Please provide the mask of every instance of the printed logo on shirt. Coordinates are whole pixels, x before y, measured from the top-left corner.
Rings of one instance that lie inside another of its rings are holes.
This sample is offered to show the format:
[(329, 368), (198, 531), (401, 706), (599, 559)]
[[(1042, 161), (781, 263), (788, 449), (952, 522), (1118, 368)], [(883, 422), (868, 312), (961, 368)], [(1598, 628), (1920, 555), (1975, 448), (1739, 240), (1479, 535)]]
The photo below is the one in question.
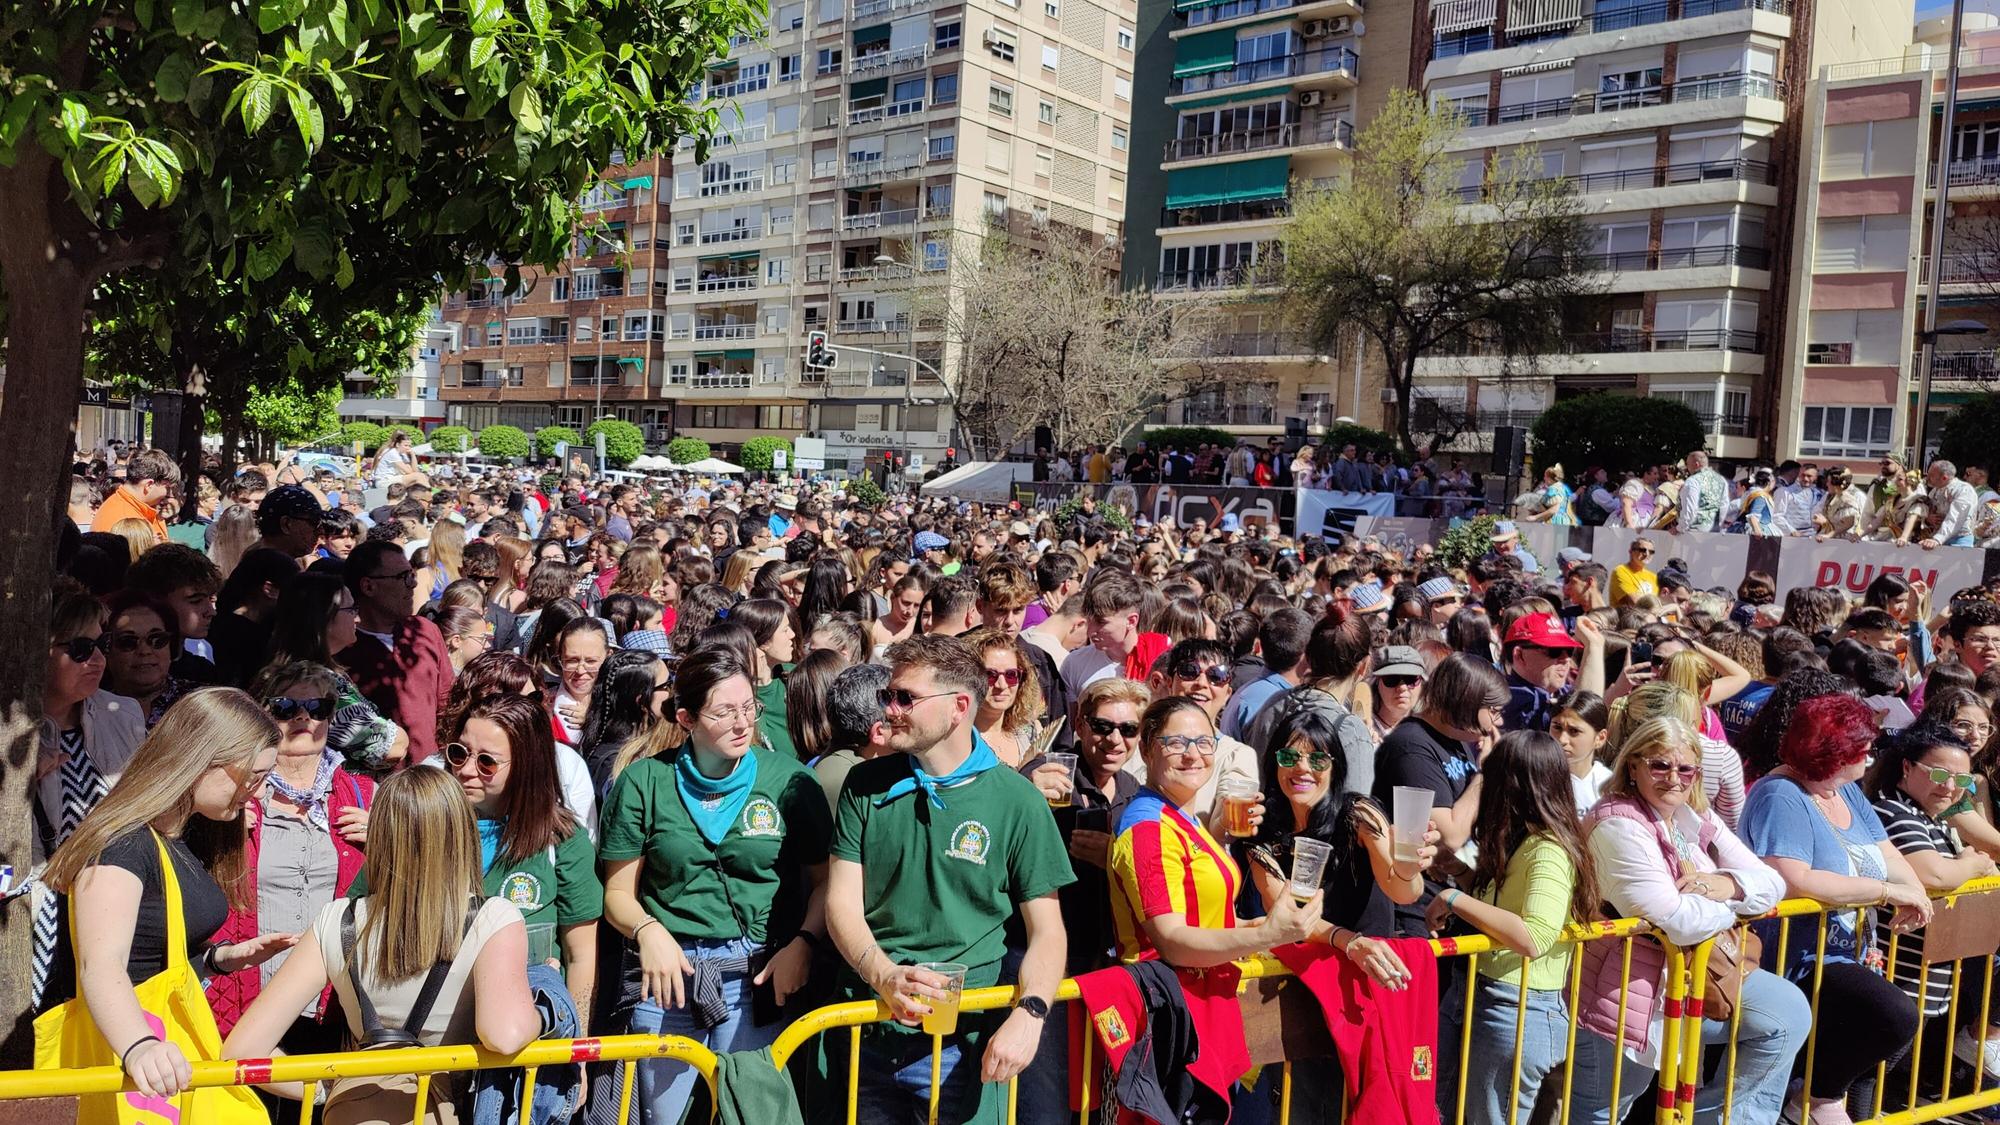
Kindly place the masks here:
[(541, 903), (541, 882), (536, 876), (523, 872), (514, 872), (507, 876), (502, 885), (499, 896), (517, 907), (538, 907)]
[(1093, 1013), (1093, 1020), (1097, 1027), (1100, 1037), (1108, 1049), (1122, 1046), (1130, 1041), (1130, 1034), (1120, 1012), (1114, 1008), (1109, 1008)]
[(777, 836), (782, 833), (782, 821), (777, 808), (770, 800), (759, 797), (748, 801), (741, 816), (741, 834), (748, 837)]
[(1410, 1081), (1427, 1082), (1434, 1080), (1434, 1064), (1431, 1046), (1419, 1045), (1413, 1049), (1410, 1073)]
[(963, 859), (984, 866), (991, 844), (991, 836), (986, 826), (976, 821), (964, 821), (953, 831), (946, 854), (951, 857)]

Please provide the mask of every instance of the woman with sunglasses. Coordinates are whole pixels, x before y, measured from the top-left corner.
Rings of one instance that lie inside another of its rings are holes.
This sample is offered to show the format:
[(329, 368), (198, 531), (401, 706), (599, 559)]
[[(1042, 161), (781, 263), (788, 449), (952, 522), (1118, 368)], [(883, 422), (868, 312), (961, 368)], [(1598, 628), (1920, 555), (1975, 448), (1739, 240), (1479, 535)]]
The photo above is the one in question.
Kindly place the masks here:
[(307, 572), (290, 581), (281, 595), (274, 618), (267, 666), (306, 661), (332, 673), (337, 709), (328, 729), (327, 744), (342, 756), (347, 768), (378, 778), (397, 766), (408, 754), (409, 735), (361, 694), (336, 656), (352, 647), (358, 637), (359, 614), (354, 595), (338, 574)]
[[(1627, 734), (1599, 799), (1585, 819), (1586, 840), (1610, 914), (1649, 921), (1665, 939), (1686, 950), (1771, 909), (1784, 894), (1784, 880), (1745, 846), (1709, 805), (1700, 781), (1702, 750), (1696, 730), (1684, 715), (1667, 715), (1642, 721)], [(1572, 1076), (1578, 1123), (1622, 1122), (1659, 1067), (1665, 1029), (1666, 959), (1655, 944), (1634, 941), (1630, 981), (1625, 981), (1619, 942), (1592, 942), (1585, 950), (1579, 1022), (1586, 1033), (1577, 1037)], [(1740, 995), (1734, 1066), (1710, 1077), (1695, 1095), (1695, 1121), (1705, 1125), (1722, 1119), (1725, 1091), (1734, 1089), (1727, 1110), (1733, 1121), (1775, 1121), (1813, 1013), (1798, 986), (1759, 968), (1747, 977)], [(1732, 1025), (1711, 1019), (1702, 1025), (1705, 1041), (1728, 1042)], [(1619, 1105), (1609, 1105), (1614, 1076), (1619, 1070)]]
[(1420, 708), (1423, 686), (1429, 674), (1428, 668), (1417, 649), (1408, 645), (1393, 643), (1376, 651), (1368, 676), (1371, 692), (1370, 731), (1377, 745), (1404, 719), (1415, 713)]
[[(1980, 786), (1966, 742), (1948, 726), (1931, 720), (1883, 736), (1875, 743), (1875, 762), (1862, 783), (1893, 845), (1902, 853), (1923, 885), (1933, 893), (1948, 893), (1971, 879), (1996, 874), (1995, 861), (1960, 837), (1945, 821), (1946, 814)], [(1953, 962), (1925, 963), (1923, 929), (1901, 935), (1891, 976), (1923, 1010), (1927, 1027), (1918, 1057), (1934, 1069), (1948, 1053), (1945, 1040), (1953, 1026), (1946, 1016), (1956, 967)], [(1975, 1039), (1973, 1017), (1950, 1045), (1961, 1060), (1983, 1064), (1990, 1078), (2000, 1078), (2000, 1026), (1990, 1025)], [(1968, 960), (1963, 969), (1993, 987), (1992, 965)], [(1892, 935), (1878, 930), (1878, 940), (1886, 943)], [(2000, 1020), (2000, 1006), (1995, 1007), (1992, 1019)]]
[[(348, 772), (342, 756), (327, 744), (337, 704), (334, 673), (313, 663), (291, 662), (265, 668), (250, 690), (281, 730), (277, 761), (265, 788), (253, 797), (245, 812), (247, 828), (242, 909), (233, 909), (218, 936), (221, 941), (241, 941), (265, 931), (297, 933), (309, 928), (320, 909), (344, 894), (362, 869), (374, 781)], [(253, 971), (244, 970), (215, 979), (208, 990), (219, 1028), (225, 1036), (282, 962), (282, 953)], [(324, 1022), (327, 996), (323, 995), (310, 1014), (299, 1017), (280, 1040), (286, 1053), (313, 1053), (340, 1050), (340, 1026)]]
[[(252, 968), (294, 944), (296, 934), (265, 933), (237, 943), (212, 943), (232, 906), (242, 906), (245, 862), (243, 809), (263, 786), (276, 761), (280, 731), (268, 715), (245, 692), (232, 688), (203, 688), (182, 698), (140, 746), (111, 790), (50, 860), (43, 879), (65, 897), (70, 917), (59, 924), (53, 970), (43, 997), (45, 1007), (81, 996), (106, 1043), (118, 1053), (124, 1073), (142, 1095), (170, 1098), (189, 1086), (191, 1061), (139, 1004), (135, 987), (185, 959), (204, 977)], [(107, 1096), (101, 1106), (84, 1105), (85, 1120), (104, 1120), (114, 1115)], [(179, 924), (165, 915), (170, 893), (181, 903)], [(169, 934), (177, 930), (185, 934), (186, 950), (168, 949)], [(205, 1010), (186, 1014), (189, 1019), (211, 1018)]]
[[(679, 750), (630, 764), (614, 785), (604, 819), (607, 919), (634, 943), (625, 983), (630, 1033), (689, 1035), (718, 1052), (755, 1050), (773, 1043), (782, 1026), (776, 1010), (802, 988), (825, 934), (824, 901), (831, 816), (818, 781), (790, 752), (756, 747), (759, 707), (749, 671), (731, 650), (700, 646), (677, 669), (675, 721), (689, 736)], [(640, 1064), (639, 1083), (648, 1122), (680, 1121), (697, 1076), (684, 1064), (650, 1060)]]
[(997, 628), (978, 628), (962, 638), (982, 663), (988, 687), (977, 706), (973, 725), (1005, 765), (1017, 769), (1032, 752), (1041, 730), (1039, 718), (1044, 700), (1040, 685), (1017, 633)]
[(130, 698), (140, 705), (149, 728), (156, 723), (170, 705), (194, 685), (181, 680), (171, 674), (172, 661), (181, 648), (178, 635), (179, 618), (172, 610), (148, 594), (126, 589), (105, 600), (107, 613), (104, 687), (112, 693)]

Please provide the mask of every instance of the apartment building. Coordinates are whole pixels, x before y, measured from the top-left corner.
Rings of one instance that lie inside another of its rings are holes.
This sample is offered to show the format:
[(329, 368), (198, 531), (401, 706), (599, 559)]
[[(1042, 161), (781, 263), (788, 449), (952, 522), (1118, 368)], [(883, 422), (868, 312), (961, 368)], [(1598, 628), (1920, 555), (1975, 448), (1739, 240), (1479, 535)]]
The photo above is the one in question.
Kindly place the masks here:
[(1380, 417), (1379, 378), (1365, 380), (1358, 346), (1340, 364), (1286, 332), (1274, 290), (1255, 283), (1259, 267), (1283, 253), (1283, 232), (1298, 190), (1343, 176), (1357, 126), (1407, 73), (1414, 8), (1405, 0), (1256, 0), (1158, 0), (1140, 17), (1149, 34), (1141, 71), (1153, 124), (1142, 132), (1148, 146), (1135, 160), (1159, 162), (1160, 175), (1129, 206), (1126, 280), (1187, 301), (1222, 302), (1225, 323), (1212, 348), (1229, 376), (1153, 411), (1149, 424), (1220, 426), (1245, 435), (1277, 434), (1292, 417), (1318, 428), (1340, 415), (1373, 422)]
[(1480, 355), (1439, 355), (1421, 361), (1415, 411), (1449, 411), (1468, 426), (1456, 449), (1478, 450), (1494, 425), (1527, 425), (1557, 399), (1597, 391), (1678, 399), (1702, 416), (1714, 452), (1730, 460), (1768, 457), (1795, 445), (1781, 406), (1796, 367), (1787, 360), (1787, 331), (1793, 312), (1795, 190), (1806, 167), (1797, 157), (1810, 77), (1819, 66), (1850, 61), (1909, 40), (1913, 5), (1853, 0), (1429, 0), (1425, 59), (1414, 77), (1433, 102), (1455, 107), (1466, 125), (1454, 147), (1465, 155), (1461, 193), (1476, 208), (1491, 161), (1524, 156), (1576, 186), (1593, 231), (1592, 264), (1600, 271), (1601, 291), (1564, 312), (1568, 346), (1562, 354), (1512, 360)]
[[(640, 424), (654, 444), (685, 433), (728, 451), (750, 436), (813, 434), (827, 439), (829, 467), (858, 466), (871, 450), (893, 447), (935, 459), (956, 442), (949, 384), (954, 364), (936, 302), (954, 267), (997, 230), (1030, 240), (1051, 222), (1116, 237), (1123, 217), (1135, 47), (1135, 0), (800, 0), (776, 5), (766, 34), (738, 39), (693, 93), (718, 106), (719, 120), (704, 162), (691, 145), (608, 173), (596, 204), (607, 224), (580, 235), (578, 253), (561, 272), (505, 296), (507, 314), (487, 314), (482, 344), (469, 335), (456, 385), (447, 360), (443, 391), (455, 422), (576, 423), (602, 409)], [(804, 371), (802, 359), (810, 331), (827, 331), (842, 358), (832, 371)]]
[(375, 375), (357, 370), (347, 373), (344, 382), (344, 395), (336, 408), (340, 421), (369, 421), (384, 425), (398, 423), (425, 426), (443, 425), (446, 408), (439, 395), (444, 357), (459, 352), (464, 327), (458, 320), (447, 320), (441, 309), (433, 308), (404, 370), (397, 373), (394, 388), (379, 388)]
[[(1883, 44), (1886, 57), (1827, 66), (1811, 82), (1804, 112), (1808, 123), (1798, 179), (1800, 279), (1789, 310), (1793, 322), (1784, 360), (1797, 377), (1786, 386), (1777, 411), (1778, 456), (1851, 462), (1871, 473), (1880, 456), (1902, 454), (1919, 440), (1916, 411), (1923, 329), (1933, 270), (1940, 267), (1938, 325), (1952, 330), (1939, 336), (1931, 359), (1928, 438), (1934, 446), (1945, 413), (1969, 396), (1991, 390), (2000, 368), (2000, 245), (1995, 224), (2000, 205), (2000, 21), (1988, 13), (1967, 13), (1956, 114), (1948, 144), (1942, 124), (1949, 20), (1924, 21), (1906, 50)], [(1943, 190), (1949, 194), (1941, 255), (1932, 245), (1932, 222)]]

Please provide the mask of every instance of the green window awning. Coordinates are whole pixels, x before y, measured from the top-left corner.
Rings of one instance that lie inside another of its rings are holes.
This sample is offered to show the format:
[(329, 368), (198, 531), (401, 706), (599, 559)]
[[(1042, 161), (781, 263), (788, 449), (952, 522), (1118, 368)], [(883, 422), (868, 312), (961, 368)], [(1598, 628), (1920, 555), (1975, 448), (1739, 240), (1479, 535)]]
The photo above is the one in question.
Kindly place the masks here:
[(1168, 171), (1166, 206), (1172, 208), (1194, 207), (1277, 198), (1286, 195), (1289, 183), (1289, 156), (1276, 156), (1241, 162), (1227, 163)]
[(643, 357), (621, 357), (616, 361), (620, 365), (629, 365), (634, 366), (641, 371), (644, 371), (646, 366), (646, 359)]
[(755, 250), (733, 252), (727, 255), (727, 260), (739, 261), (746, 260), (758, 260), (761, 256), (761, 251)]
[(1248, 94), (1241, 93), (1229, 94), (1186, 102), (1175, 103), (1172, 108), (1178, 112), (1196, 110), (1240, 103), (1248, 104), (1266, 101), (1288, 99), (1294, 86), (1290, 83), (1278, 88), (1263, 88)]
[(754, 349), (734, 349), (725, 351), (721, 354), (727, 360), (753, 360), (755, 355)]
[(630, 177), (623, 183), (623, 187), (628, 190), (637, 189), (649, 189), (653, 187), (654, 179), (651, 175)]
[(696, 359), (718, 359), (723, 357), (725, 353), (720, 351), (696, 351), (693, 354)]
[(852, 41), (857, 45), (891, 38), (891, 25), (887, 23), (872, 25), (856, 29), (852, 33)]
[(855, 102), (869, 98), (885, 96), (887, 92), (888, 78), (879, 78), (852, 83), (848, 90), (850, 106)]
[(1175, 51), (1174, 77), (1185, 77), (1232, 69), (1236, 66), (1236, 32), (1232, 29), (1222, 29), (1176, 40)]

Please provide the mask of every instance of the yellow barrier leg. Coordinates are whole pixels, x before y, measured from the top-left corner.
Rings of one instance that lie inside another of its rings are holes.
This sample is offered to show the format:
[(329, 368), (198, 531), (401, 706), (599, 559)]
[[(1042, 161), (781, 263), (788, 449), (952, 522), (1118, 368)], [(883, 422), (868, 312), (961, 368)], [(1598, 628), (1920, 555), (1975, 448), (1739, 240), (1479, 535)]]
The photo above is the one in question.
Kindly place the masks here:
[(1289, 1125), (1293, 1093), (1292, 1078), (1292, 1065), (1289, 1060), (1283, 1063), (1282, 1071), (1280, 1116), (1279, 1125)]
[[(1526, 1010), (1528, 1003), (1527, 973), (1528, 961), (1524, 957), (1520, 967), (1521, 978), (1517, 998), (1516, 1038), (1513, 1053), (1507, 1116), (1505, 1121), (1510, 1124), (1518, 1119), (1522, 1072), (1524, 1063)], [(1468, 1024), (1468, 1040), (1470, 1028)]]
[(1469, 1045), (1477, 984), (1478, 953), (1469, 955), (1467, 964), (1466, 991), (1459, 1052), (1455, 1125), (1464, 1125), (1467, 1093), (1466, 1087), (1469, 1074)]
[(622, 1125), (630, 1125), (632, 1101), (638, 1066), (638, 1060), (628, 1060), (623, 1064), (620, 1084), (618, 1120)]
[(1571, 1061), (1565, 1065), (1561, 1096), (1562, 1114), (1561, 1125), (1569, 1125), (1572, 1114), (1574, 1066), (1578, 1028), (1580, 1021), (1580, 985), (1583, 959), (1579, 950), (1572, 950), (1570, 980), (1568, 999), (1568, 1033), (1565, 1058)]
[(1816, 953), (1813, 967), (1810, 1003), (1812, 1014), (1812, 1031), (1808, 1035), (1799, 1118), (1804, 1121), (1809, 1118), (1810, 1112), (1812, 1083), (1818, 1034), (1820, 1004), (1823, 981), (1824, 954), (1828, 927), (1828, 915), (1819, 915), (1816, 931)]
[(928, 1125), (938, 1125), (941, 1084), (942, 1035), (934, 1035), (930, 1072), (929, 1105)]
[(415, 1108), (412, 1120), (412, 1125), (423, 1125), (431, 1081), (431, 1076), (428, 1072), (419, 1076), (415, 1101)]
[(532, 1121), (531, 1115), (536, 1083), (539, 1067), (531, 1066), (525, 1069), (523, 1077), (524, 1091), (519, 1113), (519, 1121)]
[(311, 1125), (312, 1116), (317, 1097), (319, 1086), (317, 1082), (308, 1081), (303, 1084), (303, 1088), (299, 1118), (299, 1125)]
[(858, 1026), (851, 1029), (850, 1053), (848, 1073), (848, 1114), (847, 1121), (848, 1125), (856, 1125), (858, 1113), (858, 1090), (861, 1046), (862, 1042), (862, 1028)]
[[(1618, 1052), (1618, 1061), (1622, 1063), (1622, 1055), (1628, 1016), (1628, 1002), (1629, 990), (1626, 986), (1620, 990), (1616, 1028), (1617, 1035), (1614, 1042)], [(1621, 952), (1621, 983), (1629, 987), (1633, 938), (1628, 937), (1623, 940)], [(1613, 1065), (1610, 1095), (1610, 1105), (1614, 1114), (1621, 1095), (1622, 1065)], [(1671, 974), (1668, 988), (1672, 990)], [(1668, 1041), (1670, 1052), (1672, 1040)], [(1663, 1058), (1670, 1056), (1663, 1054)]]
[[(1721, 1121), (1722, 1125), (1732, 1125), (1735, 1073), (1743, 1009), (1743, 1004), (1739, 1002), (1732, 1012), (1727, 1040), (1724, 1077), (1724, 1096)], [(1747, 949), (1749, 929), (1746, 924), (1737, 929), (1737, 949), (1742, 950)]]

